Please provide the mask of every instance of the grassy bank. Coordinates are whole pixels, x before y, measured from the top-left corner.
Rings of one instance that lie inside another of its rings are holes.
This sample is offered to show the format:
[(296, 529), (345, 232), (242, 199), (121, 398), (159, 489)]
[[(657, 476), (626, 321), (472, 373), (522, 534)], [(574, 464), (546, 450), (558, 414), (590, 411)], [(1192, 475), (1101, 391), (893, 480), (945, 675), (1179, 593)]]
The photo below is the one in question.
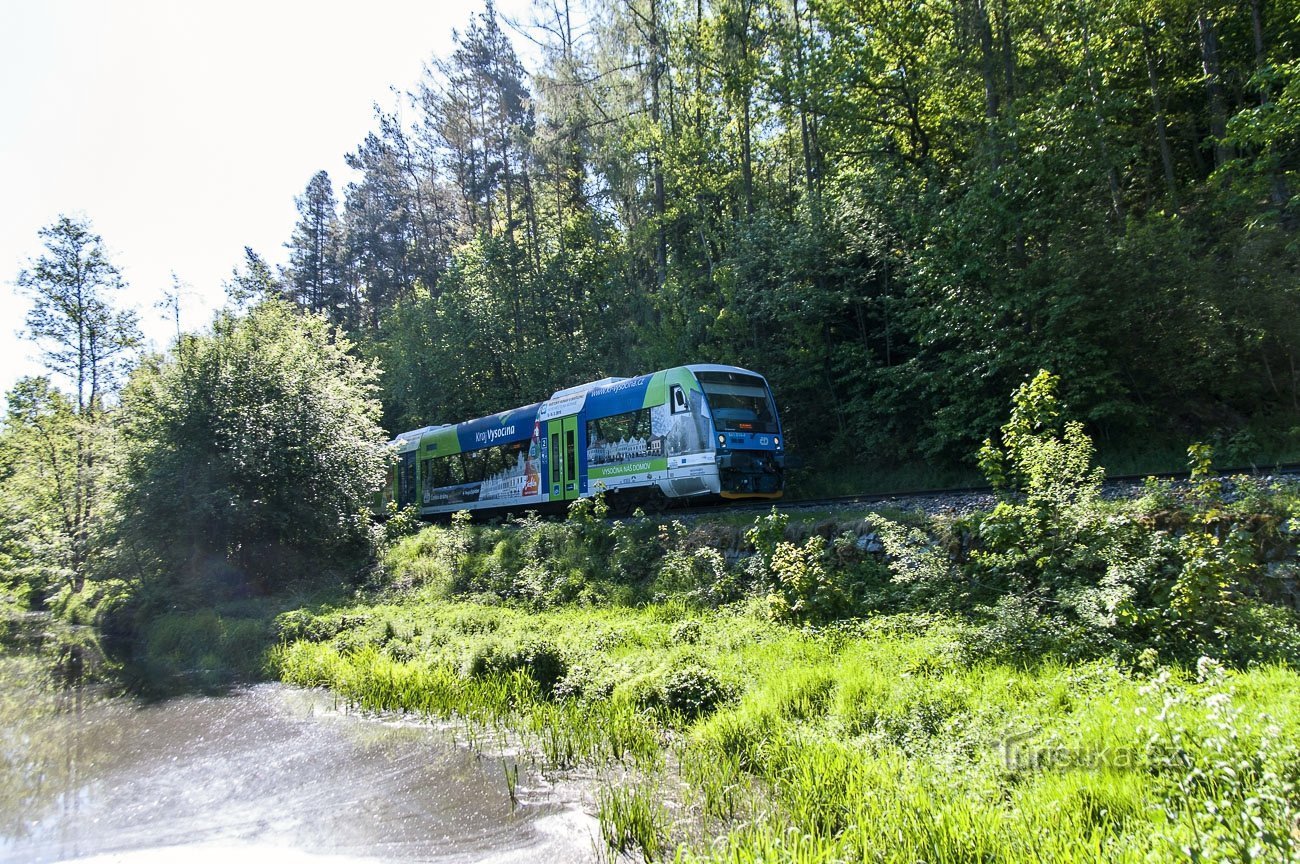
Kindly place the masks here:
[(1294, 606), (1300, 502), (1296, 489), (1206, 480), (1183, 490), (1155, 483), (1139, 501), (1103, 502), (1086, 481), (1010, 497), (992, 512), (957, 518), (857, 513), (798, 523), (774, 512), (748, 524), (600, 519), (599, 502), (582, 502), (563, 524), (526, 517), (499, 526), (453, 520), (393, 544), (358, 602), (289, 612), (278, 617), (272, 665), (286, 682), (331, 688), (351, 705), (451, 721), (475, 747), (520, 749), (545, 770), (581, 769), (596, 776), (594, 802), (609, 850), (651, 859), (746, 861), (1010, 861), (1293, 860), (1300, 846), (1296, 783), (1300, 780), (1300, 631)]
[(1212, 859), (1241, 860), (1252, 848), (1267, 860), (1295, 852), (1295, 781), (1300, 770), (1300, 677), (1278, 664), (1231, 672), (1208, 660), (1193, 668), (1126, 668), (1111, 660), (1022, 666), (962, 660), (966, 623), (932, 616), (898, 615), (815, 630), (770, 622), (749, 603), (709, 612), (671, 603), (632, 609), (521, 610), (477, 603), (410, 600), (342, 609), (301, 623), (316, 630), (276, 651), (278, 670), (287, 682), (331, 688), (357, 707), (456, 719), (484, 746), (508, 729), (545, 769), (599, 768), (598, 810), (610, 847), (657, 857), (745, 860), (1175, 860), (1192, 848)]

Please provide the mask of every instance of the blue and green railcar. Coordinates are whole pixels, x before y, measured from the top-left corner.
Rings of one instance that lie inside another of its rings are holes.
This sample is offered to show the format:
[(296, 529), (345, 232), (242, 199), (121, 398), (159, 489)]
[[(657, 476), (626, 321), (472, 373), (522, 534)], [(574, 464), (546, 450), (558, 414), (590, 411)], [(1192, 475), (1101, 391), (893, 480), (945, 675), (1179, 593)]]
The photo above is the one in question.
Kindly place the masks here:
[(426, 427), (401, 434), (392, 443), (398, 458), (383, 498), (428, 516), (468, 509), (540, 509), (604, 492), (614, 506), (626, 509), (675, 499), (720, 496), (727, 499), (778, 498), (783, 494), (785, 457), (782, 430), (769, 387), (761, 375), (738, 367), (702, 364), (683, 366), (631, 378), (609, 378), (559, 391), (543, 402), (456, 424)]

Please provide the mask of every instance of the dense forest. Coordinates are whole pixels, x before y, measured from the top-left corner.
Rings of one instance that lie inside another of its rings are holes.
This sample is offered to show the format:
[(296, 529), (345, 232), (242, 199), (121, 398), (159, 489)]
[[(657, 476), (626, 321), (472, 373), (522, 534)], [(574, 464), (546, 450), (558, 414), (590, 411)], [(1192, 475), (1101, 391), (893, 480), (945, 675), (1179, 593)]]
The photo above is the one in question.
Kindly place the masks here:
[[(606, 374), (631, 374), (682, 362), (733, 362), (768, 374), (797, 445), (815, 461), (972, 463), (977, 443), (993, 431), (1007, 393), (1041, 367), (1062, 375), (1064, 400), (1087, 422), (1104, 453), (1183, 448), (1194, 437), (1214, 440), (1229, 463), (1294, 449), (1300, 406), (1300, 292), (1295, 186), (1300, 160), (1300, 9), (1293, 0), (1193, 3), (1171, 0), (1052, 4), (1007, 0), (905, 4), (867, 0), (621, 0), (613, 5), (550, 0), (535, 5), (531, 22), (504, 22), (489, 2), (392, 112), (378, 111), (374, 128), (347, 158), (355, 173), (340, 191), (323, 171), (306, 185), (287, 267), (278, 270), (253, 251), (230, 285), (238, 295), (278, 294), (332, 319), (382, 366), (384, 422), (390, 432), (497, 411)], [(538, 68), (525, 69), (513, 44), (530, 39)]]

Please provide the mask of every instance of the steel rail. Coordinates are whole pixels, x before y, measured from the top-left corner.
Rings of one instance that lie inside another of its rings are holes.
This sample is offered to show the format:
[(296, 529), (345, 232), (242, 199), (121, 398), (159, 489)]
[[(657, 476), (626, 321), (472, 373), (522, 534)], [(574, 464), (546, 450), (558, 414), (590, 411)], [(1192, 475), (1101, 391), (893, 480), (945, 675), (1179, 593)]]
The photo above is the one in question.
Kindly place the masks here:
[[(878, 493), (864, 493), (806, 499), (732, 503), (691, 506), (687, 499), (668, 511), (694, 515), (701, 515), (714, 513), (768, 511), (774, 507), (779, 510), (808, 510), (899, 501), (924, 500), (965, 495), (992, 495), (996, 492), (991, 485), (979, 485), (948, 488)], [(1300, 463), (1284, 463), (1268, 468), (1256, 466), (1215, 469), (1213, 474), (1222, 479), (1243, 475), (1259, 477), (1281, 477), (1300, 476)], [(1112, 488), (1142, 483), (1148, 478), (1163, 480), (1190, 480), (1191, 471), (1177, 471), (1108, 476), (1103, 479), (1103, 487)]]

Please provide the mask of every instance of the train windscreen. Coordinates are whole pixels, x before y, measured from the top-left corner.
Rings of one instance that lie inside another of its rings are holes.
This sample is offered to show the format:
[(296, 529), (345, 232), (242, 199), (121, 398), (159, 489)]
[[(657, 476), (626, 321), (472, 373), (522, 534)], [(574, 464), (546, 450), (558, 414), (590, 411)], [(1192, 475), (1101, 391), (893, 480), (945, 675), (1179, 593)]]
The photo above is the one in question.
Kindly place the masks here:
[(752, 432), (773, 434), (778, 432), (775, 409), (765, 383), (760, 377), (738, 373), (710, 371), (695, 373), (707, 397), (716, 428), (720, 431)]

